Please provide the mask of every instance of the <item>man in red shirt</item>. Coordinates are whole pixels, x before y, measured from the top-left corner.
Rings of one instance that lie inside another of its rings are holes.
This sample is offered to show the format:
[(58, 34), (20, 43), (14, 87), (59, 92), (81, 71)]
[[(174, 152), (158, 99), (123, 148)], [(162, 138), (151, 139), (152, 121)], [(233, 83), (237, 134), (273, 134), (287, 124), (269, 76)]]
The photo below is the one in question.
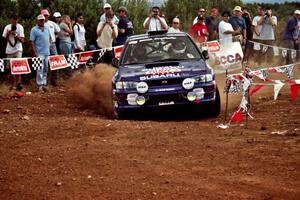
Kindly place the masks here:
[(204, 22), (204, 18), (200, 16), (199, 16), (197, 20), (197, 23), (192, 26), (190, 32), (190, 34), (193, 38), (196, 43), (203, 43), (207, 41), (207, 36), (209, 35), (207, 26), (202, 22)]

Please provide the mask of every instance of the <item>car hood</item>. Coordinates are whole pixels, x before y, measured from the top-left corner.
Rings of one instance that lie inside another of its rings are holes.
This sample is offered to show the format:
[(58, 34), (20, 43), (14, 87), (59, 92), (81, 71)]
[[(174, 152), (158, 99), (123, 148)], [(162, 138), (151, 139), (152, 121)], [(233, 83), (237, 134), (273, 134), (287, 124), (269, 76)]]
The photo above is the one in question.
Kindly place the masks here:
[(212, 73), (211, 68), (207, 65), (203, 59), (194, 59), (196, 60), (178, 61), (174, 61), (162, 62), (147, 64), (130, 65), (120, 66), (118, 72), (115, 77), (118, 81), (140, 81), (160, 79), (179, 78), (179, 77), (183, 78), (187, 77), (196, 76), (202, 74)]

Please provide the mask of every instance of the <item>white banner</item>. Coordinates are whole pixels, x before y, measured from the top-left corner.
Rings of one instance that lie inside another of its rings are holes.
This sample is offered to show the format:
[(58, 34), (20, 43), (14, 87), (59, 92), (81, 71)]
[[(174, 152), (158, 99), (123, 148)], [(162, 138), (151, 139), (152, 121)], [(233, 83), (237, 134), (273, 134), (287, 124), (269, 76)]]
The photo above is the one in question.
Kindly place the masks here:
[(217, 51), (213, 51), (213, 52), (209, 50), (209, 57), (210, 57), (208, 61), (211, 67), (215, 69), (215, 73), (224, 73), (227, 68), (229, 71), (242, 68), (243, 54), (242, 48), (240, 42), (233, 42), (229, 44), (220, 44), (220, 49)]

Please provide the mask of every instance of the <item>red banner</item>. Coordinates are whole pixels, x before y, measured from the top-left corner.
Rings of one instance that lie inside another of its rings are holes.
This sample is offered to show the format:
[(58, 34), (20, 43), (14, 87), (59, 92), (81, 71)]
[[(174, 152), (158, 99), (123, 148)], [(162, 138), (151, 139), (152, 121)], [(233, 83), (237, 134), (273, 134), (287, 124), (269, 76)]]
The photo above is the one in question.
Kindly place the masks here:
[(53, 56), (49, 56), (49, 65), (51, 70), (56, 70), (65, 68), (69, 67), (69, 65), (64, 55), (55, 55)]
[(79, 59), (79, 64), (84, 64), (88, 62), (92, 57), (93, 56), (93, 52), (84, 52), (80, 54)]
[(31, 72), (28, 62), (27, 58), (13, 58), (15, 59), (11, 59), (10, 62), (11, 70), (11, 74), (16, 75), (22, 74), (26, 74), (31, 73)]
[(216, 52), (220, 51), (220, 45), (218, 41), (209, 41), (211, 42), (207, 42), (208, 50), (211, 54), (211, 52)]
[(122, 45), (120, 46), (118, 46), (114, 47), (115, 58), (119, 60), (121, 56), (122, 51), (124, 46)]

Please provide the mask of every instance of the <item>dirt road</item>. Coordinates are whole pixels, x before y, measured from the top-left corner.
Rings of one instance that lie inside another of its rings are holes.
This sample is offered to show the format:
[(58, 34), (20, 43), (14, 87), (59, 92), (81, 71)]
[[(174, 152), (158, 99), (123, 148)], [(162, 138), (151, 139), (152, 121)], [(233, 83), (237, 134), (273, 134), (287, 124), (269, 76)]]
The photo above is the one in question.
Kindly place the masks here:
[[(295, 102), (291, 102), (288, 91), (284, 90), (278, 100), (273, 102), (271, 95), (259, 94), (252, 101), (254, 119), (249, 120), (248, 128), (237, 124), (225, 130), (216, 128), (223, 120), (224, 110), (217, 119), (208, 119), (150, 120), (111, 120), (90, 109), (84, 109), (69, 96), (69, 91), (65, 86), (43, 94), (34, 93), (17, 100), (10, 98), (0, 98), (0, 199), (142, 199), (300, 199), (300, 98)], [(234, 107), (238, 105), (238, 97), (231, 97), (233, 100), (230, 107), (230, 113), (234, 112)]]

